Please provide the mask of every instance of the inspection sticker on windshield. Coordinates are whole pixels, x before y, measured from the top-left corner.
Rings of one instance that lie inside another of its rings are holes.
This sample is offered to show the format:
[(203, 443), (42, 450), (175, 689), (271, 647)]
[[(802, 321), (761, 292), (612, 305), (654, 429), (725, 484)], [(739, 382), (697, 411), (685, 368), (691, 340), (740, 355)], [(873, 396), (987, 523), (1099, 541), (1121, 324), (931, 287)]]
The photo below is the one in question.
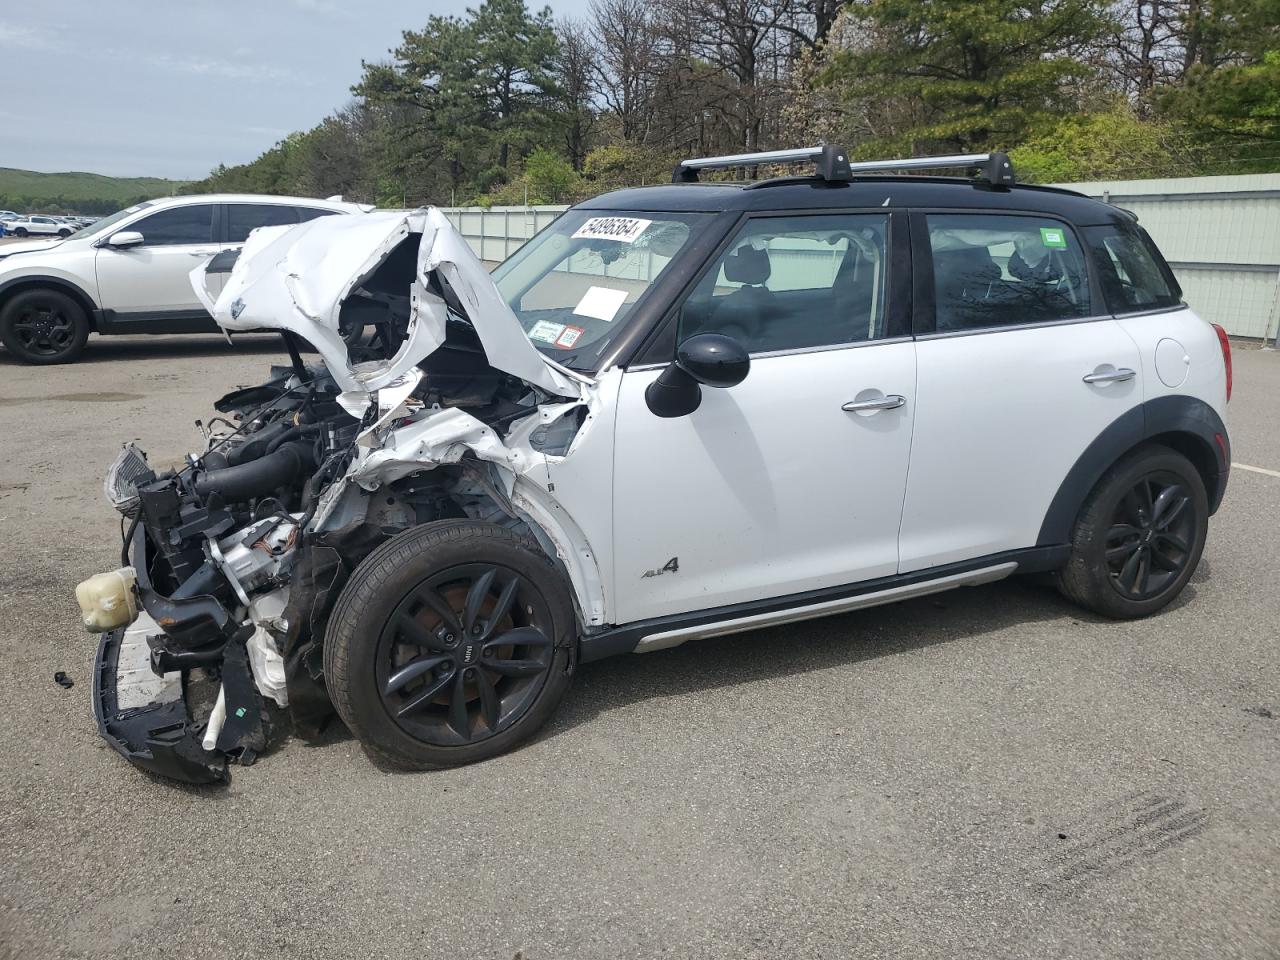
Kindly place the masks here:
[(1042, 243), (1045, 247), (1057, 249), (1065, 249), (1067, 245), (1064, 232), (1061, 228), (1040, 228), (1040, 234), (1042, 239)]
[(584, 332), (583, 328), (572, 326), (566, 326), (561, 334), (554, 342), (555, 346), (567, 349), (573, 347)]
[(591, 317), (608, 322), (612, 321), (627, 298), (627, 291), (603, 287), (591, 286), (571, 312), (578, 316)]
[(633, 243), (653, 221), (653, 220), (622, 217), (597, 217), (588, 219), (577, 231), (572, 234), (572, 238), (601, 239), (613, 240), (625, 243)]
[(528, 338), (548, 343), (555, 343), (564, 331), (566, 325), (544, 320), (538, 322), (528, 331)]

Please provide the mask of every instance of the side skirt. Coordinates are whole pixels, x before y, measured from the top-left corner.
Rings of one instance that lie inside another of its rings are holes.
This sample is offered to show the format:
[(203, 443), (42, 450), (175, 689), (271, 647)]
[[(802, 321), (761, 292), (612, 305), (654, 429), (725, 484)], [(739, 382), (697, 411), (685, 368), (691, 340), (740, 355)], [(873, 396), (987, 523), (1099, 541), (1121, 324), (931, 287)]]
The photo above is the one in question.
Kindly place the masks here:
[(1032, 573), (1058, 569), (1066, 563), (1071, 547), (1065, 544), (1017, 550), (854, 584), (641, 621), (589, 635), (581, 639), (579, 662), (589, 662), (622, 653), (647, 652), (677, 646), (689, 640), (713, 637), (857, 610), (962, 587), (994, 582), (1015, 573)]
[(212, 333), (221, 333), (220, 329), (209, 314), (203, 310), (162, 311), (154, 312), (120, 312), (109, 310), (95, 310), (96, 329), (102, 335)]

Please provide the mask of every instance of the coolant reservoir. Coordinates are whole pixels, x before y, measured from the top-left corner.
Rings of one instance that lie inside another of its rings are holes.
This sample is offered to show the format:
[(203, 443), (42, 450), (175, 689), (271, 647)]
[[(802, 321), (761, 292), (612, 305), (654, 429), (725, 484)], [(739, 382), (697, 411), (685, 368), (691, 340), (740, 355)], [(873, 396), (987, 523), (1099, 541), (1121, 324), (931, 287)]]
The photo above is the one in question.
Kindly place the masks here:
[(76, 598), (81, 608), (84, 625), (89, 632), (103, 632), (130, 624), (137, 616), (136, 598), (133, 589), (136, 576), (136, 570), (131, 566), (98, 574), (78, 584), (75, 590)]

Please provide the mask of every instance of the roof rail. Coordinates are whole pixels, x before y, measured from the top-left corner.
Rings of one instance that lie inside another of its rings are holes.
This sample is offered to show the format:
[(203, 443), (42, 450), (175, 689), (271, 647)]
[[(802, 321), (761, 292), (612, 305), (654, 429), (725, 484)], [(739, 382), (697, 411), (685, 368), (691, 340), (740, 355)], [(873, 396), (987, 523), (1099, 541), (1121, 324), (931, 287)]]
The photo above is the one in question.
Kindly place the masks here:
[(698, 182), (701, 169), (720, 169), (751, 166), (760, 164), (811, 161), (815, 164), (815, 174), (821, 179), (831, 181), (847, 181), (860, 172), (931, 170), (978, 167), (980, 178), (995, 186), (1007, 186), (1015, 182), (1013, 166), (1004, 152), (850, 162), (845, 150), (829, 145), (815, 147), (703, 158), (690, 158), (678, 164), (673, 174), (673, 182)]

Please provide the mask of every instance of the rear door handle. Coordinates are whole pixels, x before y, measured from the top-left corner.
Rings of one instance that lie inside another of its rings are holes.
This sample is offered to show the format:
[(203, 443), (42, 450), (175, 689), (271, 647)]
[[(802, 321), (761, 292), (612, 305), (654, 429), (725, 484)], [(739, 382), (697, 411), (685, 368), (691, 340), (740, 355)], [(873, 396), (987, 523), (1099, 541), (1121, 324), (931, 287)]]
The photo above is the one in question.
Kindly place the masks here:
[(1128, 368), (1120, 368), (1109, 371), (1096, 371), (1083, 377), (1083, 382), (1088, 384), (1121, 382), (1133, 379), (1136, 375), (1136, 371)]
[(860, 401), (853, 401), (843, 404), (841, 409), (846, 412), (873, 411), (895, 409), (904, 405), (906, 401), (902, 395), (887, 395), (881, 397)]

